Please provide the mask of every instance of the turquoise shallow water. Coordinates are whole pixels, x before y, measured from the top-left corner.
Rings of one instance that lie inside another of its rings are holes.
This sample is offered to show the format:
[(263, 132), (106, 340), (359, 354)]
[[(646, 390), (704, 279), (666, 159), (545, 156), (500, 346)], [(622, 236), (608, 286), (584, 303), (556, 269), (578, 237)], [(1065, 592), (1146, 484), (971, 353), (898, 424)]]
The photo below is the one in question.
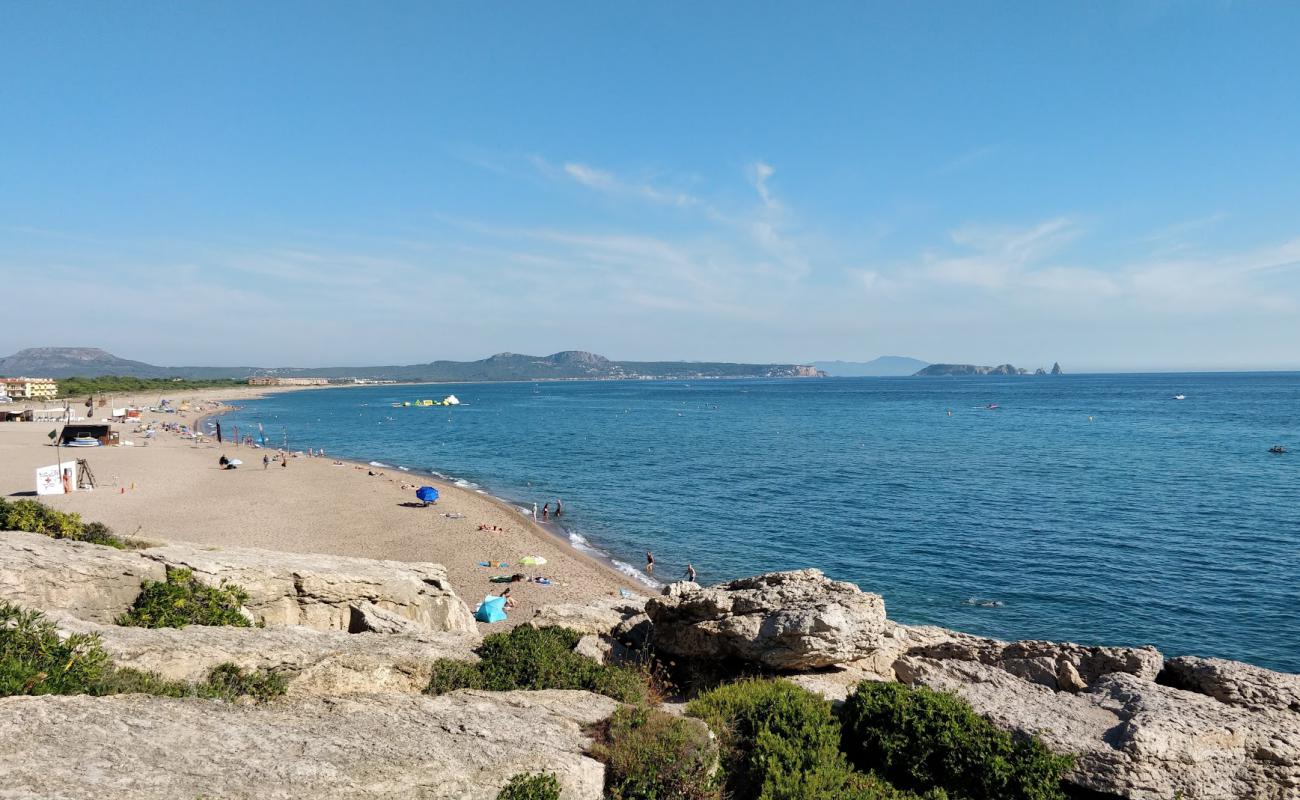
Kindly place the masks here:
[[(521, 504), (564, 498), (566, 527), (618, 560), (639, 565), (651, 548), (659, 578), (678, 577), (690, 560), (705, 583), (768, 570), (813, 566), (884, 595), (891, 618), (910, 623), (933, 623), (996, 637), (1065, 639), (1088, 643), (1155, 644), (1168, 654), (1214, 655), (1300, 672), (1300, 374), (1277, 374), (858, 379), (676, 382), (595, 382), (347, 388), (283, 394), (256, 401), (223, 419), (224, 429), (253, 430), (260, 421), (275, 444), (287, 434), (291, 446), (452, 476)], [(393, 401), (440, 397), (452, 391), (467, 405), (455, 408), (390, 408)], [(1266, 452), (1276, 442), (1292, 449), (1286, 456)], [(972, 598), (1000, 601), (1000, 606), (970, 605)]]

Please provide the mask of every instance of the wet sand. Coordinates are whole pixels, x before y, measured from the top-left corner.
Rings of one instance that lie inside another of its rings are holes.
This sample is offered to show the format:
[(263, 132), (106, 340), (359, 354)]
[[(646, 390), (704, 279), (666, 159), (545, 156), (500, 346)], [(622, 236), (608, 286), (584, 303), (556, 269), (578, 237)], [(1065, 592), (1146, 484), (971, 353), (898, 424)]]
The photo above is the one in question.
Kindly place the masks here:
[[(502, 501), (425, 476), (300, 455), (263, 469), (262, 456), (275, 450), (188, 440), (166, 431), (147, 441), (134, 423), (113, 426), (130, 446), (62, 449), (63, 461), (86, 458), (100, 486), (95, 490), (40, 498), (55, 509), (79, 512), (86, 521), (103, 521), (121, 535), (154, 541), (171, 540), (218, 546), (240, 546), (408, 561), (431, 561), (445, 565), (455, 590), (472, 607), (487, 594), (498, 594), (507, 585), (491, 583), (489, 577), (519, 572), (551, 579), (550, 587), (524, 582), (508, 584), (519, 607), (510, 613), (509, 625), (528, 620), (540, 605), (589, 601), (626, 588), (643, 595), (648, 589), (580, 551)], [(30, 496), (34, 489), (36, 468), (57, 462), (47, 435), (56, 423), (0, 423), (0, 496)], [(175, 414), (144, 412), (142, 422), (195, 424), (222, 406), (277, 390), (258, 387), (193, 391), (171, 398), (175, 404), (188, 398), (192, 411)], [(411, 484), (436, 486), (441, 496), (436, 506), (419, 507)], [(154, 396), (113, 399), (112, 406), (157, 404)], [(244, 463), (235, 470), (222, 470), (217, 461), (222, 454)], [(543, 556), (544, 566), (521, 566), (523, 556)], [(478, 531), (480, 523), (505, 529), (503, 533)], [(110, 410), (95, 408), (95, 421)], [(86, 410), (74, 402), (74, 413)]]

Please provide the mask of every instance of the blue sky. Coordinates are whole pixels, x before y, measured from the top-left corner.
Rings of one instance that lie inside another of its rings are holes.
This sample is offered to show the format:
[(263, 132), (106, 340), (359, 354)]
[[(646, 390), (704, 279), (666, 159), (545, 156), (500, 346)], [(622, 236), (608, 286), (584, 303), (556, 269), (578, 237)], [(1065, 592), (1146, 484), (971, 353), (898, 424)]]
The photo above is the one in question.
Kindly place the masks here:
[(1095, 369), (1300, 368), (1300, 4), (1223, 2), (955, 3), (29, 3), (0, 1), (0, 278), (32, 303), (6, 296), (0, 355), (28, 345), (100, 345), (122, 356), (167, 364), (365, 364), (588, 348), (612, 357), (793, 361), (900, 354), (931, 360)]

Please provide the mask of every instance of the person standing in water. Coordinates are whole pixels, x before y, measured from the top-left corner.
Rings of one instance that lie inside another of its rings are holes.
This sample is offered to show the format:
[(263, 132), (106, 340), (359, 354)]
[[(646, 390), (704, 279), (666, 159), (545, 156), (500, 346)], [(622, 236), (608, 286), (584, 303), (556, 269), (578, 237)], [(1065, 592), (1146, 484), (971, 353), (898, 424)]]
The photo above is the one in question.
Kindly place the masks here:
[(686, 567), (685, 575), (687, 580), (692, 583), (696, 582), (697, 574), (692, 564), (688, 563)]
[(646, 553), (646, 572), (649, 574), (653, 574), (654, 566), (654, 557), (652, 552), (647, 550)]
[(563, 512), (563, 505), (561, 499), (557, 498), (556, 502), (556, 506), (554, 515), (558, 518)]
[(550, 514), (550, 506), (549, 502), (543, 505), (542, 512), (542, 516), (541, 518), (543, 522), (548, 521)]

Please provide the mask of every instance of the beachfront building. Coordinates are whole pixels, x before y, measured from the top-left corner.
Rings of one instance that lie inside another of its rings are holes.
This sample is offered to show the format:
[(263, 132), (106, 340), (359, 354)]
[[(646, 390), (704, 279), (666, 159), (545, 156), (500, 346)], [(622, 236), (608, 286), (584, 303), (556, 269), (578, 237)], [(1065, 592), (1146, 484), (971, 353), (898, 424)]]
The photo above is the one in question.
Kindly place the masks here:
[(323, 378), (298, 378), (266, 376), (248, 378), (248, 385), (253, 386), (315, 386), (328, 385), (330, 380)]
[(15, 378), (0, 378), (0, 393), (16, 400), (50, 400), (56, 398), (58, 394), (57, 382), (53, 379), (45, 378), (13, 377)]

